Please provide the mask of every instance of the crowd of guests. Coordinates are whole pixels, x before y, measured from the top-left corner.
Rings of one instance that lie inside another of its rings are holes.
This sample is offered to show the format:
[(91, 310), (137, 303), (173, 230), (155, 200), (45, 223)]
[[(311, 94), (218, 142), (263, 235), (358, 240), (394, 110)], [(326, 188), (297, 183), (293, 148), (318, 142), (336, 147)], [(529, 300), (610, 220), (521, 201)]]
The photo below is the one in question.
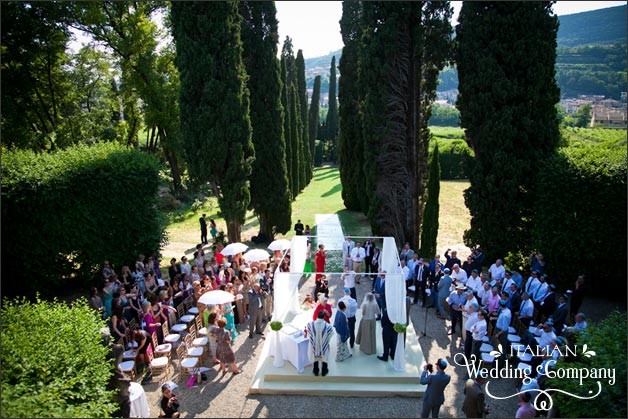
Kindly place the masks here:
[[(450, 320), (451, 326), (447, 333), (452, 336), (452, 346), (456, 349), (458, 329), (461, 334), (460, 349), (464, 350), (467, 359), (482, 362), (481, 345), (488, 339), (496, 347), (501, 344), (503, 353), (512, 360), (511, 365), (518, 365), (520, 356), (531, 365), (531, 382), (522, 386), (521, 391), (532, 388), (543, 389), (547, 369), (566, 351), (559, 350), (565, 345), (575, 344), (573, 333), (587, 329), (586, 315), (579, 311), (583, 301), (585, 289), (585, 280), (583, 274), (578, 277), (572, 289), (560, 294), (547, 273), (547, 263), (541, 253), (533, 253), (529, 260), (529, 275), (526, 280), (522, 272), (507, 269), (500, 258), (488, 266), (484, 264), (484, 252), (479, 248), (473, 249), (463, 263), (457, 256), (457, 252), (447, 248), (444, 262), (438, 254), (432, 259), (422, 258), (406, 244), (399, 253), (402, 268), (408, 289), (413, 293), (413, 303), (429, 309), (433, 306), (437, 317)], [(484, 379), (480, 377), (468, 378), (464, 392), (472, 395), (475, 401), (466, 403), (462, 410), (470, 417), (482, 417), (485, 408), (477, 409), (477, 399)], [(518, 403), (517, 418), (533, 417), (539, 413), (533, 408), (534, 396), (533, 392), (521, 395)], [(511, 345), (518, 340), (525, 347), (538, 348), (531, 357), (517, 351), (511, 352)], [(537, 370), (538, 365), (545, 366)]]

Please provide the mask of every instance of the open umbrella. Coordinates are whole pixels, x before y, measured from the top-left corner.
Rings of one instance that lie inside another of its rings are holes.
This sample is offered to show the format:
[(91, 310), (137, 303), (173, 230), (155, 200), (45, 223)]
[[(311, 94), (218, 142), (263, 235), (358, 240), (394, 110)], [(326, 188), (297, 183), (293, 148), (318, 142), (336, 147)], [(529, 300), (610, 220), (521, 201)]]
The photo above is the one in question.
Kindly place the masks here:
[(290, 249), (291, 245), (291, 241), (286, 239), (280, 239), (273, 241), (267, 248), (273, 251), (281, 250), (279, 251)]
[(250, 262), (258, 262), (260, 261), (269, 259), (269, 255), (267, 251), (262, 249), (251, 249), (244, 254), (244, 257), (245, 261)]
[(242, 243), (238, 242), (234, 243), (232, 243), (226, 246), (221, 252), (222, 255), (227, 256), (231, 256), (236, 255), (236, 254), (245, 252), (248, 248), (248, 246)]
[(205, 293), (200, 296), (198, 302), (208, 305), (224, 304), (230, 302), (234, 302), (235, 296), (228, 292), (220, 290), (216, 290), (214, 291), (210, 291)]

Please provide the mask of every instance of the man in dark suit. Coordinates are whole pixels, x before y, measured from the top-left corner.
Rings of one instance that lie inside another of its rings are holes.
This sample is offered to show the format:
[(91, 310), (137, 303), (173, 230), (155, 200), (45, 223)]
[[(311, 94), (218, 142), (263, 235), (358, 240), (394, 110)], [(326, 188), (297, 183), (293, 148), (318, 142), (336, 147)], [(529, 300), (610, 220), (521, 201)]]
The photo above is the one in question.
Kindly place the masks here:
[(381, 272), (376, 279), (374, 285), (373, 290), (374, 296), (379, 307), (382, 312), (386, 306), (385, 293), (385, 272)]
[(440, 264), (436, 262), (434, 271), (430, 271), (429, 278), (429, 285), (431, 289), (430, 302), (429, 307), (437, 307), (438, 303), (437, 286), (441, 278), (444, 274)]
[(377, 358), (383, 361), (388, 361), (389, 357), (394, 360), (395, 353), (397, 340), (397, 333), (394, 329), (394, 324), (390, 320), (387, 313), (387, 310), (384, 308), (381, 320), (382, 332), (382, 339), (384, 348), (384, 352), (382, 356), (378, 356)]
[(423, 398), (423, 405), (421, 414), (421, 418), (427, 418), (431, 412), (432, 418), (438, 418), (440, 407), (445, 402), (444, 390), (451, 380), (451, 376), (444, 373), (447, 363), (445, 360), (439, 358), (435, 365), (437, 372), (434, 374), (428, 374), (428, 364), (425, 365), (420, 379), (420, 383), (427, 386)]
[(554, 312), (552, 316), (556, 335), (560, 337), (563, 333), (563, 329), (568, 313), (567, 301), (568, 299), (567, 295), (564, 294), (559, 297), (559, 302), (558, 306)]
[(206, 214), (202, 214), (202, 215), (199, 219), (201, 234), (201, 243), (204, 244), (208, 244), (207, 233), (207, 229)]
[[(378, 247), (374, 247), (373, 254), (370, 264), (371, 266), (371, 273), (375, 273), (379, 272), (379, 259), (381, 255), (380, 253), (380, 249)], [(371, 276), (373, 280), (373, 284), (375, 283), (375, 279)]]
[(464, 390), (465, 398), (463, 403), (462, 410), (465, 414), (467, 418), (483, 418), (486, 409), (485, 402), (485, 397), (483, 392), (481, 386), (486, 380), (486, 377), (481, 374), (484, 371), (479, 371), (479, 372), (475, 379), (469, 379), (466, 381)]
[(262, 319), (264, 311), (263, 309), (263, 305), (265, 294), (258, 283), (253, 283), (252, 287), (249, 292), (249, 301), (248, 312), (250, 317), (249, 322), (249, 338), (253, 338), (253, 333), (263, 335), (262, 330)]
[(365, 257), (364, 261), (365, 265), (365, 273), (375, 273), (378, 271), (373, 271), (372, 267), (372, 263), (374, 252), (375, 246), (371, 239), (367, 239), (364, 243), (363, 247), (365, 251)]
[(413, 304), (417, 304), (418, 298), (421, 297), (422, 302), (422, 306), (425, 306), (426, 300), (425, 288), (430, 274), (429, 268), (425, 265), (423, 260), (424, 259), (420, 258), (415, 266), (414, 278), (414, 282), (415, 290), (414, 295)]
[(294, 227), (294, 229), (296, 233), (296, 235), (303, 235), (304, 229), (304, 227), (300, 220), (298, 220)]
[(553, 314), (557, 307), (555, 291), (555, 285), (551, 283), (548, 288), (548, 292), (543, 299), (539, 303), (539, 311), (547, 318)]

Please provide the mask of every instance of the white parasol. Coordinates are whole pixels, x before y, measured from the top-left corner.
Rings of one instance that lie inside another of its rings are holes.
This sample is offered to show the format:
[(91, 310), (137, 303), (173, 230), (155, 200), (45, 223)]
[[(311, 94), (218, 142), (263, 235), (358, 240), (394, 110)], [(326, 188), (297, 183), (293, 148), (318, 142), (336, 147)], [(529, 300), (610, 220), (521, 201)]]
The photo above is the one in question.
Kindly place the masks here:
[(269, 255), (267, 251), (262, 249), (251, 249), (244, 254), (244, 257), (245, 261), (250, 262), (258, 262), (260, 261), (269, 259)]
[(236, 255), (236, 254), (245, 252), (248, 248), (248, 246), (242, 243), (238, 242), (234, 243), (232, 243), (226, 246), (220, 253), (225, 256), (231, 256)]
[(205, 293), (200, 296), (198, 302), (207, 305), (213, 305), (229, 303), (234, 301), (235, 297), (234, 295), (228, 292), (220, 290), (216, 290), (214, 291), (210, 291)]
[(291, 241), (286, 239), (280, 239), (273, 241), (267, 248), (273, 251), (281, 250), (279, 251), (290, 249), (291, 245)]

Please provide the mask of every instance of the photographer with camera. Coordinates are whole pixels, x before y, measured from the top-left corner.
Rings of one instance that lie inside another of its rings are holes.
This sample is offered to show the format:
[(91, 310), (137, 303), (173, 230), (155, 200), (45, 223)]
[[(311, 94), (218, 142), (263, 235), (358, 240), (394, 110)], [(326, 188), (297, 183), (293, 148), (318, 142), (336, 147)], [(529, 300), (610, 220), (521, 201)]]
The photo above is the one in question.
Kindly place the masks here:
[(158, 416), (165, 418), (179, 418), (180, 414), (178, 411), (179, 407), (179, 402), (177, 398), (173, 393), (168, 383), (166, 383), (161, 386), (162, 391), (161, 408), (165, 414)]
[(441, 406), (445, 401), (444, 390), (451, 380), (451, 376), (444, 373), (444, 371), (448, 365), (446, 361), (440, 358), (436, 362), (437, 373), (433, 374), (433, 365), (428, 363), (424, 366), (420, 381), (421, 384), (427, 385), (423, 398), (423, 405), (421, 413), (421, 418), (427, 418), (431, 412), (433, 418), (438, 418), (439, 411)]

